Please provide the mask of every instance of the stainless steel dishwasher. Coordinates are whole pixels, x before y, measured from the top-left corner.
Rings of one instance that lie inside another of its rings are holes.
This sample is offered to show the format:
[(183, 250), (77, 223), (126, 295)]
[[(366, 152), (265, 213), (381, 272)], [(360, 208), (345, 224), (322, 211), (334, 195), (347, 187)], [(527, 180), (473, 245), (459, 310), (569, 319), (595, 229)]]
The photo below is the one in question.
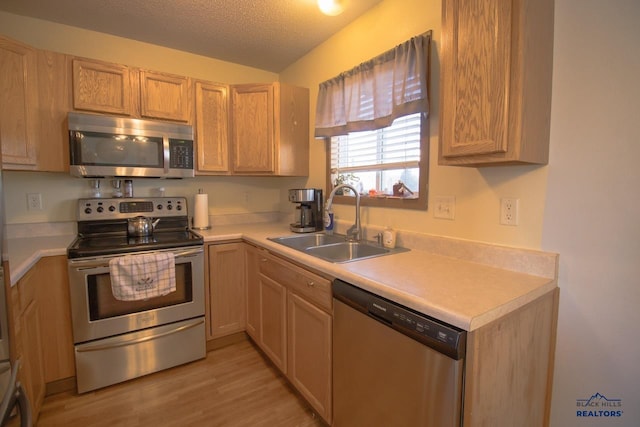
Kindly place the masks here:
[(335, 280), (333, 284), (334, 306), (333, 339), (333, 385), (334, 427), (372, 427), (379, 426), (392, 427), (401, 426), (444, 427), (461, 425), (463, 377), (466, 332), (436, 320), (339, 280)]

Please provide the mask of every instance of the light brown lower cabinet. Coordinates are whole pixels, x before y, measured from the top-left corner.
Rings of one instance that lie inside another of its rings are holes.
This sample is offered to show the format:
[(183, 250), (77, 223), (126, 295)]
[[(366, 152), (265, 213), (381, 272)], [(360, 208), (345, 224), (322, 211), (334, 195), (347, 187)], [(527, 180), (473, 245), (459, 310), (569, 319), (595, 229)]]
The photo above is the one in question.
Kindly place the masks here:
[(25, 274), (10, 290), (9, 306), (12, 334), (10, 332), (12, 349), (12, 358), (13, 362), (19, 361), (20, 365), (18, 379), (23, 385), (31, 405), (33, 415), (36, 420), (45, 395), (44, 362), (42, 348), (42, 336), (40, 324), (40, 307), (37, 298), (37, 289), (39, 277), (36, 265)]
[(290, 291), (287, 296), (288, 302), (288, 365), (287, 378), (325, 420), (330, 421), (332, 412), (332, 316), (295, 293)]
[(469, 333), (467, 343), (464, 391), (464, 427), (491, 426), (513, 423), (524, 427), (545, 426), (549, 425), (559, 297), (559, 288), (555, 288), (524, 306)]
[(247, 244), (247, 332), (270, 359), (287, 377), (291, 383), (326, 422), (331, 423), (332, 415), (332, 385), (331, 381), (332, 363), (331, 356), (332, 350), (331, 281), (274, 255)]
[(39, 305), (36, 300), (32, 300), (27, 306), (20, 316), (22, 336), (21, 353), (18, 358), (21, 361), (22, 369), (21, 373), (27, 394), (30, 399), (34, 412), (37, 413), (40, 409), (44, 399), (45, 394), (44, 363), (42, 351), (42, 335), (40, 325), (40, 314)]
[(286, 300), (287, 296), (285, 287), (268, 277), (262, 276), (260, 282), (260, 345), (273, 362), (283, 373), (287, 373), (287, 354), (286, 350), (287, 346), (286, 335)]
[(260, 250), (250, 244), (245, 244), (246, 282), (246, 333), (258, 344), (260, 340), (260, 271), (259, 267), (260, 261)]
[(63, 380), (72, 380), (70, 384), (75, 385), (75, 360), (71, 316), (67, 260), (65, 256), (43, 257), (37, 264), (37, 274), (39, 278), (37, 298), (40, 306), (44, 364), (45, 383), (47, 384), (47, 395), (52, 384)]
[(41, 258), (14, 286), (9, 288), (8, 308), (10, 320), (10, 337), (13, 361), (20, 360), (19, 379), (24, 386), (30, 401), (34, 419), (37, 417), (49, 385), (64, 380), (74, 379), (75, 370), (66, 257), (62, 256)]
[(206, 276), (208, 283), (206, 287), (206, 332), (207, 340), (215, 339), (245, 330), (245, 298), (246, 294), (245, 263), (245, 257), (244, 244), (240, 242), (232, 242), (217, 244), (209, 244), (206, 249), (206, 255), (208, 260)]
[(265, 269), (274, 258), (271, 254), (248, 245), (248, 266), (247, 299), (248, 303), (247, 308), (249, 313), (248, 320), (248, 333), (276, 366), (285, 374), (287, 370), (286, 309), (287, 289), (270, 275), (265, 273)]

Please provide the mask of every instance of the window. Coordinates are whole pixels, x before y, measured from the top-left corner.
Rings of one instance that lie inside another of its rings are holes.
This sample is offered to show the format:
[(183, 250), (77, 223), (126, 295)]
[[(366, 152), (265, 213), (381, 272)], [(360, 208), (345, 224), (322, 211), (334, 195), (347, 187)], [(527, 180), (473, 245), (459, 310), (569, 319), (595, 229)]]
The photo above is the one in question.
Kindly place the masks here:
[[(361, 201), (365, 205), (422, 209), (427, 207), (428, 148), (429, 136), (428, 109), (429, 51), (431, 32), (414, 38), (356, 67), (320, 84), (316, 108), (315, 136), (324, 138), (329, 143), (327, 162), (327, 192), (339, 184), (348, 183), (355, 187), (363, 197)], [(344, 196), (340, 195), (333, 201), (353, 203), (352, 191), (345, 191)]]
[[(380, 129), (369, 131), (352, 132), (331, 138), (328, 165), (329, 169), (327, 175), (330, 180), (327, 186), (330, 190), (338, 184), (347, 183), (355, 187), (361, 195), (362, 204), (367, 205), (406, 208), (425, 209), (427, 200), (426, 192), (428, 168), (428, 120), (426, 113), (415, 113), (395, 119), (390, 126)], [(335, 203), (347, 202), (354, 195), (349, 191), (344, 191), (345, 199), (339, 196), (334, 199)]]

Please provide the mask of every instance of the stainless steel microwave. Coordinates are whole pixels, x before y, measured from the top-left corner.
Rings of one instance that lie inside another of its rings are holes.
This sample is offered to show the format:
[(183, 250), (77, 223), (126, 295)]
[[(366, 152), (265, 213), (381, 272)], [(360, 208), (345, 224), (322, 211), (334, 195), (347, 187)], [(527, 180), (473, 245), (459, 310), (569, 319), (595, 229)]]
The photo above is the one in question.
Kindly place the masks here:
[(85, 114), (71, 112), (68, 117), (70, 160), (70, 173), (75, 176), (84, 177), (130, 177), (185, 178), (194, 177), (194, 148), (193, 127), (188, 125), (101, 115)]

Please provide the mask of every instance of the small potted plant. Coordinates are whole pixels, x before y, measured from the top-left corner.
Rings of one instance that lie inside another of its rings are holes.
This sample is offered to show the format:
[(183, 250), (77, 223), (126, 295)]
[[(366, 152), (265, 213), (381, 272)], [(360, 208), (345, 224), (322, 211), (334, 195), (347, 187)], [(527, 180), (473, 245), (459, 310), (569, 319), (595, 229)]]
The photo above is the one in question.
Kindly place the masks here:
[[(351, 173), (340, 173), (335, 177), (333, 184), (333, 189), (339, 185), (343, 184), (347, 184), (354, 185), (354, 183), (359, 182), (360, 178)], [(342, 189), (337, 190), (335, 194), (338, 195), (344, 195), (344, 189), (340, 188)]]

